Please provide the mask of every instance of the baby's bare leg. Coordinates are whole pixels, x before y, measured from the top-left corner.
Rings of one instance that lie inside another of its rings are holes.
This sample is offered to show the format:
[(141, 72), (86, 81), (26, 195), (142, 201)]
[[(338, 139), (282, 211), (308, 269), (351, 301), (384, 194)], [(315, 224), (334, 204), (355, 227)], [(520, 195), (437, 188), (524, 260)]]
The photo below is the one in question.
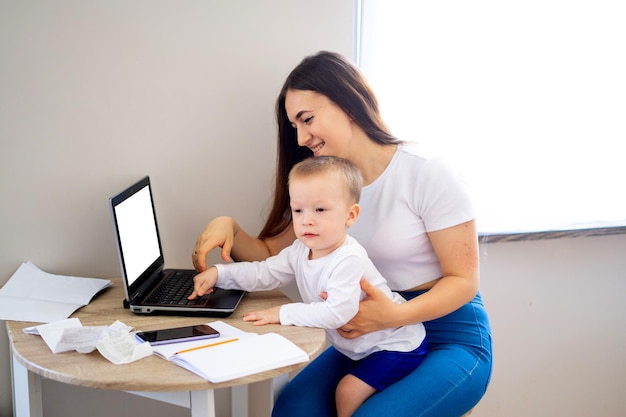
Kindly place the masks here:
[(348, 374), (339, 381), (336, 390), (336, 404), (338, 417), (349, 417), (372, 395), (377, 391), (374, 388), (356, 377), (354, 375)]

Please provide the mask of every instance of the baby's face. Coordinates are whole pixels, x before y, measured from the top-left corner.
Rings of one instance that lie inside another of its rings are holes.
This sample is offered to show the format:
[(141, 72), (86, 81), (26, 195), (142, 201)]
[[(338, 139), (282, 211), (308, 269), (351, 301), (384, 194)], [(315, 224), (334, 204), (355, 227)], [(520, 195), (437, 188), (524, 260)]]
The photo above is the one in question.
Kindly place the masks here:
[(353, 204), (349, 203), (348, 193), (344, 184), (333, 177), (325, 174), (316, 174), (303, 177), (297, 177), (292, 179), (289, 186), (291, 207), (294, 231), (298, 239), (311, 249), (310, 259), (319, 258), (330, 253), (342, 244), (347, 234), (347, 228), (351, 223)]

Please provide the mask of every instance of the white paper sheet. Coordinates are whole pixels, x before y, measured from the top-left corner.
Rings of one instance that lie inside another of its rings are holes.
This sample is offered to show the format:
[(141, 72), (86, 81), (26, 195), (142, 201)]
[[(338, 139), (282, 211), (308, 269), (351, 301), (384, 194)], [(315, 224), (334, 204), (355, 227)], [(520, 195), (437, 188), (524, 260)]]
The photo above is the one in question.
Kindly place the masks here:
[(139, 344), (132, 333), (119, 330), (105, 331), (96, 347), (100, 354), (114, 364), (123, 364), (130, 363), (148, 356), (152, 355), (152, 350), (151, 345), (147, 342)]
[(111, 280), (55, 275), (44, 272), (30, 262), (22, 264), (5, 285), (0, 290), (0, 320), (29, 321), (47, 323), (57, 321), (68, 317), (79, 308), (88, 304), (97, 293), (111, 285)]
[(40, 335), (54, 354), (75, 350), (84, 354), (89, 353), (97, 349), (106, 359), (115, 364), (123, 364), (135, 361), (151, 355), (152, 351), (149, 343), (137, 343), (131, 328), (118, 320), (109, 326), (83, 326), (78, 318), (73, 318), (26, 328), (22, 330), (28, 334)]

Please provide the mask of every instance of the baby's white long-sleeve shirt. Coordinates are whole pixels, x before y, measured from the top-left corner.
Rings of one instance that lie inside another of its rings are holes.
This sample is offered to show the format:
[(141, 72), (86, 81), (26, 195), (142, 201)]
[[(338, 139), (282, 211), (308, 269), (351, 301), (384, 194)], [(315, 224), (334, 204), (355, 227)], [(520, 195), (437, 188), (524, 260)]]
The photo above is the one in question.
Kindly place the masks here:
[[(275, 256), (261, 262), (243, 262), (216, 265), (218, 272), (217, 286), (226, 289), (236, 288), (248, 291), (268, 290), (280, 287), (295, 281), (304, 302), (284, 304), (280, 310), (281, 324), (324, 328), (331, 343), (342, 353), (354, 360), (358, 360), (376, 351), (385, 350), (406, 352), (416, 349), (425, 338), (425, 329), (421, 323), (369, 333), (354, 339), (344, 339), (335, 330), (345, 324), (357, 314), (359, 301), (364, 297), (359, 284), (360, 278), (364, 277), (398, 304), (406, 301), (401, 296), (391, 291), (384, 279), (367, 256), (365, 249), (353, 237), (347, 236), (344, 244), (327, 256), (313, 260), (308, 259), (309, 249), (298, 240)], [(329, 297), (324, 301), (319, 295), (324, 291)]]

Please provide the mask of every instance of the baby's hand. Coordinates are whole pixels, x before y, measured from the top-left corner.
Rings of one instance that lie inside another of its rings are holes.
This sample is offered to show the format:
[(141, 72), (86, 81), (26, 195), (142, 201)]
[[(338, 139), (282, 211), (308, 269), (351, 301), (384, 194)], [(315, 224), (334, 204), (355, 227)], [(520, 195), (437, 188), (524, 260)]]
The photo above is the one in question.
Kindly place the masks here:
[(197, 274), (194, 278), (194, 290), (188, 298), (189, 300), (193, 300), (197, 297), (201, 297), (206, 294), (210, 293), (215, 285), (218, 277), (217, 268), (214, 266), (201, 273)]
[(280, 306), (278, 306), (265, 310), (263, 310), (254, 312), (244, 313), (243, 319), (244, 321), (253, 322), (254, 325), (280, 324)]

